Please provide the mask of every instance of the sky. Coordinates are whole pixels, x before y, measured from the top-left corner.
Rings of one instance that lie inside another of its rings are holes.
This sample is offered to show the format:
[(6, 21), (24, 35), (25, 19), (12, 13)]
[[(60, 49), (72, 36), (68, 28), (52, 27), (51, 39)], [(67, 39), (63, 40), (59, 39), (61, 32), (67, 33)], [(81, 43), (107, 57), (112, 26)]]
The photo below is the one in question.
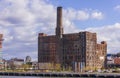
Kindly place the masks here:
[(31, 56), (33, 60), (37, 60), (38, 48), (38, 42), (37, 44), (38, 38), (38, 33), (42, 32), (51, 35), (51, 34), (55, 34), (56, 20), (56, 9), (59, 5), (63, 7), (63, 22), (64, 32), (67, 33), (72, 33), (84, 31), (88, 31), (97, 33), (97, 40), (99, 44), (102, 41), (107, 41), (108, 47), (107, 52), (110, 53), (115, 53), (120, 52), (120, 34), (119, 36), (120, 30), (120, 0), (0, 0), (0, 33), (4, 35), (3, 39), (4, 37), (2, 52), (2, 57), (5, 59), (9, 59), (17, 57), (18, 58), (23, 58), (23, 59), (27, 56)]

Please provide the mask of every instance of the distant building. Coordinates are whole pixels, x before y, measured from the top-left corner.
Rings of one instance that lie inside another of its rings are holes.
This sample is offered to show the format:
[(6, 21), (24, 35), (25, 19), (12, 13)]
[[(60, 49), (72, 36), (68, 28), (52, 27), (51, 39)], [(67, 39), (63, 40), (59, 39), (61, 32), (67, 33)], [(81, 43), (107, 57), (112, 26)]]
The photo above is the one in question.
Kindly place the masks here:
[(2, 58), (3, 60), (2, 55), (2, 46), (3, 38), (3, 34), (0, 34), (0, 69), (4, 68), (3, 67), (3, 61)]
[(38, 62), (34, 62), (36, 61), (32, 62), (32, 69), (38, 69)]
[(31, 61), (31, 57), (30, 56), (26, 56), (26, 60), (25, 61), (26, 63), (30, 63)]
[(105, 66), (106, 62), (105, 59), (106, 61), (107, 44), (105, 41), (103, 41), (99, 44), (97, 44), (97, 37), (96, 33), (92, 33), (87, 31), (77, 33), (65, 34), (64, 34), (62, 22), (62, 7), (58, 7), (57, 10), (57, 24), (56, 31), (55, 35), (48, 35), (43, 33), (39, 33), (38, 40), (38, 62), (42, 64), (43, 63), (48, 63), (59, 64), (61, 65), (61, 69), (70, 69), (74, 71), (82, 71), (86, 69), (92, 69), (101, 68)]
[(20, 69), (18, 68), (24, 64), (24, 59), (13, 58), (7, 61), (7, 67), (11, 69), (18, 69), (16, 68)]
[(107, 65), (111, 65), (114, 64), (114, 57), (110, 55), (107, 55)]
[(119, 52), (115, 55), (118, 57), (120, 57), (120, 52)]
[(114, 68), (119, 67), (120, 69), (120, 56), (117, 54), (119, 53), (115, 54), (107, 54), (107, 68)]
[(23, 59), (14, 58), (10, 60), (12, 61), (14, 65), (20, 65), (24, 64), (24, 59)]
[(7, 66), (7, 61), (4, 59), (3, 58), (0, 65), (0, 69), (5, 69)]
[(120, 57), (116, 57), (115, 59), (114, 57), (114, 64), (116, 65), (120, 65)]

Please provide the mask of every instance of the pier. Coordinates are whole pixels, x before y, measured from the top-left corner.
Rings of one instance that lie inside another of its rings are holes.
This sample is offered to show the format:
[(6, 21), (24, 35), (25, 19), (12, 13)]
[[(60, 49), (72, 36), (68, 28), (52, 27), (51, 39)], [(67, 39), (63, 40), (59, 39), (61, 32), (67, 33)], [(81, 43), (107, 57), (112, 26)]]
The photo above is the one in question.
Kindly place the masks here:
[(30, 76), (43, 77), (84, 77), (88, 78), (86, 77), (90, 78), (88, 77), (99, 78), (120, 78), (120, 74), (118, 73), (63, 73), (59, 72), (58, 74), (58, 72), (54, 73), (56, 72), (52, 73), (23, 73), (9, 72), (0, 72), (0, 76)]

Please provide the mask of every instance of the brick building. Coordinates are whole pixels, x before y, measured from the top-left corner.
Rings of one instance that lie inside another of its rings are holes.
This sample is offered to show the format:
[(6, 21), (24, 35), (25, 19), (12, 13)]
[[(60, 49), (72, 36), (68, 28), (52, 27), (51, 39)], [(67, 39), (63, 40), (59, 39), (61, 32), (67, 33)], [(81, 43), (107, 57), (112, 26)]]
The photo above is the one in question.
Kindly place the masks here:
[(116, 54), (107, 54), (107, 68), (120, 68), (120, 56), (118, 54), (120, 53)]
[(120, 57), (116, 57), (115, 59), (114, 57), (114, 64), (116, 65), (120, 65)]
[(68, 69), (70, 68), (74, 70), (75, 71), (80, 71), (86, 69), (100, 68), (104, 67), (106, 55), (107, 49), (107, 43), (104, 41), (103, 41), (99, 44), (97, 44), (97, 38), (96, 33), (92, 33), (87, 31), (77, 33), (65, 34), (64, 33), (62, 23), (62, 7), (58, 7), (57, 10), (57, 24), (56, 31), (55, 35), (48, 35), (43, 33), (39, 33), (38, 40), (38, 62), (41, 63), (49, 63), (60, 64), (61, 66), (61, 68)]
[(3, 65), (2, 53), (2, 46), (3, 38), (3, 34), (0, 34), (0, 69), (2, 69), (4, 64)]

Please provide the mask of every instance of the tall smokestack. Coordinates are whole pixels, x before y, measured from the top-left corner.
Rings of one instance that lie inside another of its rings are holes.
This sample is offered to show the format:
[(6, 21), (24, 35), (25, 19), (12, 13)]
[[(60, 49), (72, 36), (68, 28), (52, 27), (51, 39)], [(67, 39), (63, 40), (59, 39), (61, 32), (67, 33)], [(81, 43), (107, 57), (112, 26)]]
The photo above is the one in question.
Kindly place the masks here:
[(56, 62), (59, 64), (63, 63), (62, 62), (62, 56), (61, 58), (62, 54), (62, 48), (61, 50), (62, 46), (61, 48), (62, 43), (61, 40), (63, 37), (63, 33), (62, 20), (62, 7), (57, 7), (57, 20), (55, 21), (57, 21), (56, 34), (56, 43), (57, 41), (56, 50)]
[(58, 7), (57, 10), (57, 26), (63, 27), (62, 26), (62, 7)]
[(57, 37), (62, 38), (63, 33), (62, 20), (62, 7), (57, 7), (57, 21), (56, 34)]

